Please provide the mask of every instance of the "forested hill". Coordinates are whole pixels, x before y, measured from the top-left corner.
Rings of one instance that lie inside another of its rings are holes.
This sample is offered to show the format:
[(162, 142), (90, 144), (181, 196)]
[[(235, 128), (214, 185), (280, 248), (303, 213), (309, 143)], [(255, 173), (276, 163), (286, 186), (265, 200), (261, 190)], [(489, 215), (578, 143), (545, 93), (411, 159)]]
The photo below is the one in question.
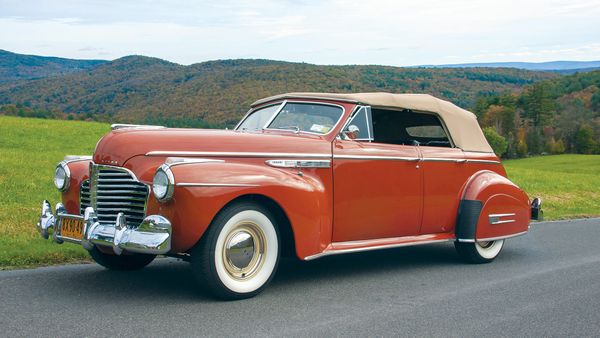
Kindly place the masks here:
[(14, 53), (0, 49), (0, 84), (21, 80), (35, 79), (53, 76), (58, 76), (78, 71), (92, 69), (101, 64), (107, 62), (103, 60), (79, 60), (62, 58), (20, 54)]
[(232, 125), (240, 118), (254, 100), (270, 95), (292, 91), (317, 91), (340, 92), (381, 91), (401, 93), (428, 93), (451, 101), (465, 108), (472, 108), (478, 96), (507, 92), (517, 93), (524, 86), (537, 81), (558, 78), (558, 74), (505, 68), (434, 69), (420, 68), (403, 68), (384, 66), (325, 66), (264, 60), (230, 60), (206, 62), (185, 66), (154, 58), (139, 56), (129, 56), (98, 65), (90, 69), (41, 79), (0, 84), (0, 105), (12, 105), (29, 109), (63, 112), (72, 118), (82, 118), (127, 122), (163, 123), (169, 125)]
[(591, 153), (600, 154), (600, 71), (592, 71), (540, 82), (525, 87), (521, 93), (483, 96), (478, 99), (474, 111), (479, 117), (480, 124), (484, 127), (489, 140), (495, 139), (493, 146), (498, 154), (504, 154), (509, 157), (521, 157), (533, 154), (548, 153), (560, 154), (564, 152)]

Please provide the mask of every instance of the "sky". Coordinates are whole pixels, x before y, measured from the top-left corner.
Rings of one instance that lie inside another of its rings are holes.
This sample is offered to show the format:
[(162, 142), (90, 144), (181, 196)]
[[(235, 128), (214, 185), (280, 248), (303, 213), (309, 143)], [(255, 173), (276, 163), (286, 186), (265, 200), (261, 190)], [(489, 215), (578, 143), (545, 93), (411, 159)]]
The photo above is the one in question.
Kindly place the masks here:
[(321, 1), (299, 0), (224, 0), (214, 1), (150, 0), (94, 0), (86, 1), (64, 0), (0, 0), (0, 48), (19, 53), (87, 59), (113, 59), (134, 54), (157, 57), (184, 65), (216, 59), (257, 58), (321, 64), (375, 64), (399, 66), (477, 62), (580, 60), (600, 60), (600, 0), (448, 0), (444, 1), (422, 0), (405, 1), (381, 0), (325, 0)]

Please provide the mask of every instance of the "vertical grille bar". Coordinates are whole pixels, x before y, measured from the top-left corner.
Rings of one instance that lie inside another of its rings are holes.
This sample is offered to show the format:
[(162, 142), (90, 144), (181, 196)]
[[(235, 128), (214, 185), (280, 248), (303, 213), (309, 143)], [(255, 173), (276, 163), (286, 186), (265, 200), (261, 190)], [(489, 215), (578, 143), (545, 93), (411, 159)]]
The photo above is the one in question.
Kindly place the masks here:
[(84, 181), (83, 181), (80, 187), (80, 214), (83, 215), (87, 207), (91, 206), (90, 199), (90, 183), (89, 179)]

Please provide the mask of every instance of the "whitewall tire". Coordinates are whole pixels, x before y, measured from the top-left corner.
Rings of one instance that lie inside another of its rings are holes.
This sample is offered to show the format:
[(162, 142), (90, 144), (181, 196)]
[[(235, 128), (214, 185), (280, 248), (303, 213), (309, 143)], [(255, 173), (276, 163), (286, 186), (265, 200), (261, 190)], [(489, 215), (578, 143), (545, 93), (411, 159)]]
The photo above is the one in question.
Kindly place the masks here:
[(280, 243), (279, 234), (275, 219), (265, 207), (254, 203), (242, 202), (230, 206), (219, 213), (206, 232), (201, 240), (191, 252), (192, 269), (199, 280), (213, 295), (223, 299), (239, 299), (251, 297), (261, 292), (272, 279), (278, 266), (280, 254)]
[(487, 263), (492, 261), (498, 256), (502, 249), (504, 245), (504, 240), (497, 240), (493, 241), (490, 241), (470, 243), (455, 242), (455, 247), (460, 257), (465, 261), (469, 263)]

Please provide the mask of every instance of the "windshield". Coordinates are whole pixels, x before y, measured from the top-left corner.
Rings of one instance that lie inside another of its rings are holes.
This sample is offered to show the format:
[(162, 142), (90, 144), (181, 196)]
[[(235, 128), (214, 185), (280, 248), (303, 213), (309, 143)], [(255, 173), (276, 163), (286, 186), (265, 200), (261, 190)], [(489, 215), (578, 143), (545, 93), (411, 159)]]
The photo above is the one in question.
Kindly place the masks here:
[[(289, 130), (297, 132), (306, 132), (320, 134), (327, 134), (337, 123), (343, 115), (343, 109), (338, 106), (310, 103), (284, 102), (281, 109), (281, 105), (271, 106), (257, 110), (248, 116), (239, 126), (237, 130), (253, 130), (268, 129)], [(278, 115), (273, 117), (273, 113)]]

